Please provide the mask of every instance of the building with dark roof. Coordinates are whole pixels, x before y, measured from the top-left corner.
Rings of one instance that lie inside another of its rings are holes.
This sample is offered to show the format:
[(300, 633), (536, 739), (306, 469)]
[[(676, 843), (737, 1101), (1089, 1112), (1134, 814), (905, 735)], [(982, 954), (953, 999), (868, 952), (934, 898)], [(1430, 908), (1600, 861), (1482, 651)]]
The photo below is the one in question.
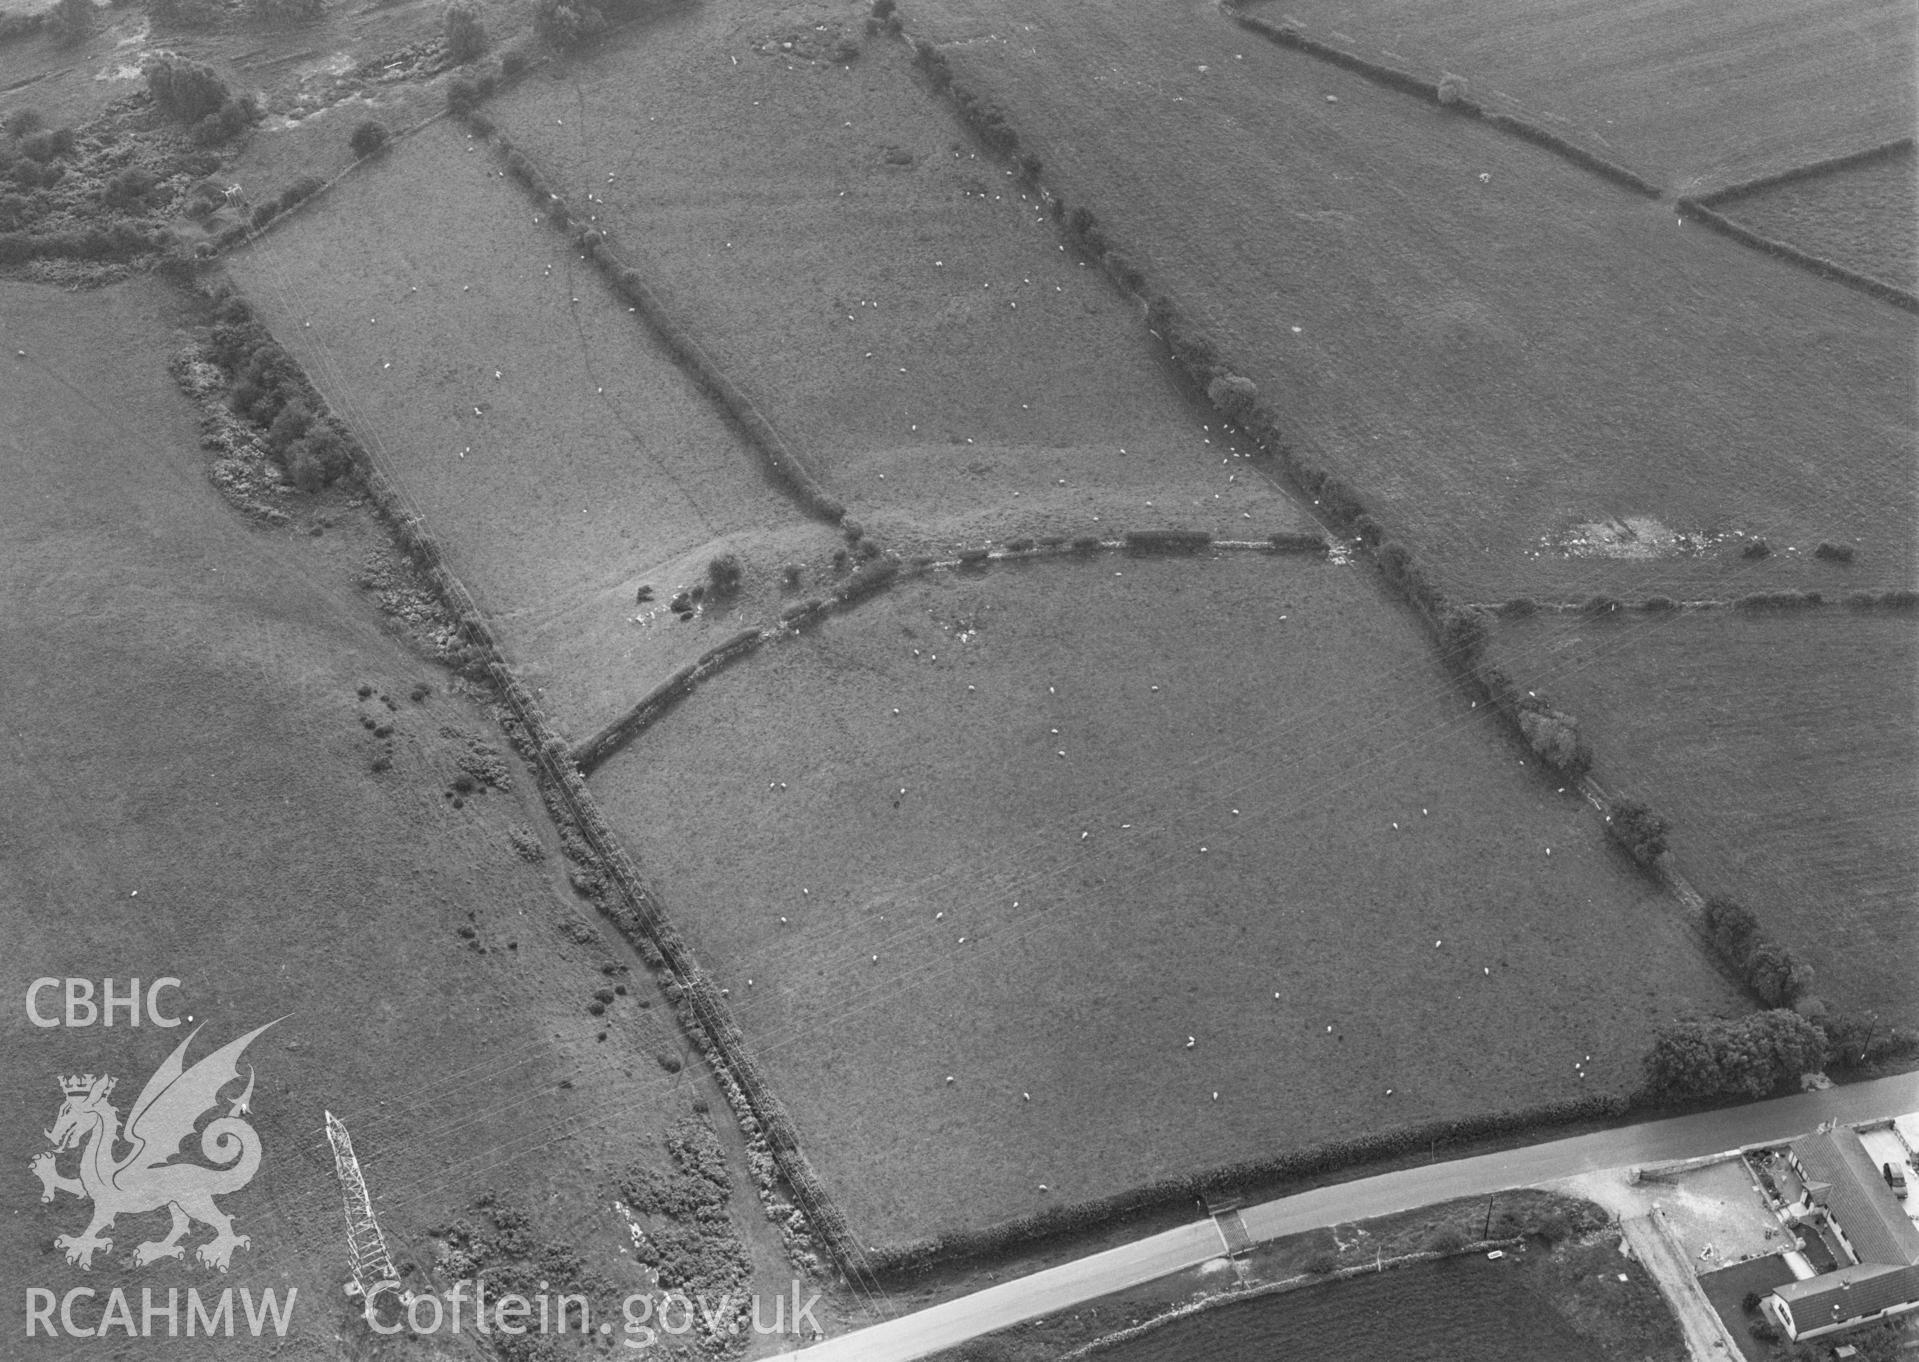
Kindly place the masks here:
[(1787, 1336), (1795, 1340), (1834, 1333), (1919, 1308), (1919, 1230), (1909, 1218), (1856, 1133), (1847, 1127), (1816, 1132), (1789, 1145), (1788, 1158), (1805, 1183), (1804, 1200), (1793, 1208), (1800, 1218), (1821, 1218), (1854, 1260), (1831, 1271), (1775, 1288), (1765, 1302)]

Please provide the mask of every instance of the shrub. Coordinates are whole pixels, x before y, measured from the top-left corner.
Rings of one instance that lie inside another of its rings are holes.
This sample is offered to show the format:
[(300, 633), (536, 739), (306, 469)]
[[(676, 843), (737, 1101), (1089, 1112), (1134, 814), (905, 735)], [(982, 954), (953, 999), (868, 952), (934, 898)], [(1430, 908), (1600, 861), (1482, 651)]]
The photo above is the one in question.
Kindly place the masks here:
[(1532, 751), (1556, 771), (1574, 779), (1590, 769), (1592, 757), (1591, 749), (1574, 716), (1536, 703), (1523, 705), (1518, 714), (1518, 726)]
[(1565, 1213), (1557, 1209), (1550, 1209), (1541, 1214), (1533, 1225), (1533, 1233), (1548, 1245), (1555, 1245), (1567, 1239), (1573, 1230)]
[(307, 174), (297, 178), (282, 191), (277, 201), (283, 212), (306, 200), (325, 187), (325, 181), (316, 175)]
[(873, 0), (870, 12), (873, 18), (883, 21), (893, 15), (897, 8), (896, 0)]
[(1640, 606), (1641, 610), (1648, 613), (1666, 613), (1678, 611), (1680, 607), (1679, 602), (1670, 596), (1660, 595), (1654, 595), (1645, 599)]
[(256, 205), (250, 215), (250, 225), (257, 230), (263, 227), (280, 213), (280, 205), (275, 201), (269, 200)]
[(522, 46), (516, 45), (503, 51), (500, 58), (500, 67), (502, 75), (509, 78), (517, 76), (527, 69), (531, 60), (530, 53)]
[(1814, 556), (1822, 560), (1838, 562), (1851, 562), (1855, 555), (1854, 545), (1830, 541), (1820, 541), (1814, 552)]
[(1580, 613), (1590, 616), (1601, 616), (1617, 613), (1623, 608), (1621, 600), (1604, 594), (1591, 596), (1579, 606)]
[(1469, 670), (1475, 666), (1483, 653), (1489, 634), (1486, 618), (1481, 612), (1470, 607), (1448, 607), (1440, 617), (1438, 642), (1442, 656), (1454, 666)]
[(349, 136), (349, 146), (356, 156), (365, 157), (373, 155), (383, 150), (391, 141), (391, 133), (386, 124), (376, 119), (367, 119), (359, 123)]
[(584, 0), (538, 0), (535, 11), (534, 30), (541, 40), (557, 50), (568, 50), (599, 34), (606, 26), (605, 16), (598, 7)]
[(1231, 420), (1241, 421), (1257, 402), (1259, 390), (1253, 381), (1240, 375), (1229, 373), (1213, 379), (1207, 386), (1207, 397), (1214, 407)]
[(167, 116), (193, 124), (218, 113), (233, 97), (225, 82), (208, 66), (177, 58), (157, 57), (148, 61), (143, 69), (148, 88), (156, 103)]
[(1668, 821), (1643, 804), (1630, 800), (1620, 800), (1614, 805), (1605, 825), (1609, 836), (1643, 867), (1650, 867), (1667, 848), (1667, 836), (1670, 826)]
[(37, 109), (23, 108), (9, 113), (1, 125), (9, 138), (19, 139), (40, 128), (44, 119)]
[(92, 31), (95, 16), (92, 0), (60, 0), (48, 14), (45, 21), (46, 25), (60, 43), (73, 43), (79, 41)]
[(489, 41), (478, 7), (469, 0), (453, 0), (444, 10), (444, 30), (446, 46), (450, 57), (456, 64), (466, 64), (483, 55), (489, 47)]
[(1468, 83), (1465, 78), (1454, 73), (1447, 72), (1442, 74), (1437, 86), (1437, 99), (1442, 106), (1451, 107), (1457, 105), (1466, 97), (1468, 90)]
[(267, 434), (267, 446), (276, 455), (283, 456), (294, 442), (304, 437), (313, 423), (313, 414), (304, 402), (296, 399), (286, 404), (272, 422)]
[(662, 1050), (656, 1057), (661, 1069), (670, 1074), (677, 1074), (683, 1069), (683, 1061), (678, 1053)]
[(1767, 1097), (1792, 1085), (1800, 1074), (1822, 1068), (1827, 1058), (1826, 1038), (1809, 1021), (1786, 1009), (1774, 1009), (1734, 1020), (1696, 1019), (1674, 1022), (1660, 1031), (1646, 1059), (1647, 1085), (1655, 1097), (1670, 1100), (1741, 1098), (1752, 1100)]
[(103, 199), (109, 205), (121, 208), (136, 208), (143, 205), (145, 199), (158, 182), (158, 177), (145, 166), (134, 164), (125, 167), (110, 177), (103, 190)]
[(198, 146), (211, 146), (229, 140), (258, 118), (260, 113), (259, 107), (251, 96), (226, 99), (218, 109), (194, 123), (191, 135)]
[(1759, 927), (1754, 915), (1740, 903), (1726, 896), (1716, 895), (1707, 899), (1704, 908), (1704, 920), (1707, 932), (1716, 950), (1727, 960), (1737, 966), (1741, 965), (1759, 936)]
[(1463, 1250), (1466, 1241), (1464, 1235), (1456, 1226), (1447, 1225), (1441, 1227), (1428, 1237), (1425, 1247), (1428, 1251), (1442, 1255), (1453, 1255)]
[(37, 163), (44, 164), (71, 152), (76, 144), (76, 134), (70, 126), (56, 129), (45, 129), (31, 133), (20, 140), (20, 149), (26, 157)]
[(1748, 559), (1759, 559), (1769, 556), (1771, 552), (1768, 542), (1762, 537), (1756, 537), (1743, 544), (1741, 551), (1741, 557)]
[(1307, 1273), (1322, 1276), (1329, 1275), (1336, 1271), (1338, 1264), (1337, 1255), (1329, 1250), (1321, 1250), (1308, 1257), (1302, 1265)]
[(470, 112), (482, 98), (479, 83), (470, 75), (462, 73), (451, 77), (446, 88), (446, 105), (449, 112), (458, 115)]
[(707, 565), (707, 574), (711, 592), (714, 598), (719, 600), (728, 599), (739, 592), (743, 579), (743, 568), (738, 556), (730, 552), (714, 556)]
[(1534, 598), (1527, 596), (1511, 597), (1498, 608), (1501, 616), (1511, 618), (1527, 617), (1537, 613), (1538, 603)]

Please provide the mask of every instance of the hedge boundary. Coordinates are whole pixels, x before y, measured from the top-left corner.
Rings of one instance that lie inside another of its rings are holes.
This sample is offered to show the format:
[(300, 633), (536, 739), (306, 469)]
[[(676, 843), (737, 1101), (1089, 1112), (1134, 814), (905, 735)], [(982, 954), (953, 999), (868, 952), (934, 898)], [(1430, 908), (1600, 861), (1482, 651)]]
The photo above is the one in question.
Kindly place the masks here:
[(772, 474), (804, 507), (830, 523), (841, 524), (848, 514), (843, 502), (829, 492), (809, 466), (667, 307), (639, 271), (612, 249), (603, 230), (586, 224), (542, 171), (499, 127), (473, 109), (458, 114), (470, 131), (493, 149), (510, 178), (520, 183), (551, 225), (566, 234), (572, 246), (595, 265), (612, 291), (625, 300), (674, 359), (722, 411), (760, 457)]
[(1735, 241), (1809, 271), (1817, 276), (1844, 284), (1909, 312), (1919, 313), (1919, 294), (1745, 227), (1708, 205), (1704, 200), (1682, 196), (1675, 203), (1678, 212)]
[[(904, 564), (889, 555), (870, 561), (836, 585), (829, 596), (807, 598), (784, 605), (774, 626), (746, 628), (672, 673), (624, 714), (571, 748), (571, 759), (583, 775), (590, 774), (661, 718), (706, 679), (765, 644), (883, 592), (894, 583), (935, 572), (1079, 555), (1089, 551), (1077, 541), (1061, 538), (1045, 545), (1031, 539), (1011, 539), (1003, 547), (960, 550), (952, 558), (927, 557)], [(1327, 552), (1331, 546), (1324, 536), (1286, 530), (1261, 540), (1219, 540), (1206, 531), (1156, 530), (1122, 531), (1117, 539), (1098, 539), (1093, 551), (1124, 551), (1135, 554), (1196, 554), (1202, 550), (1255, 552), (1273, 556)]]
[(1871, 147), (1826, 158), (1733, 184), (1695, 196), (1697, 202), (1713, 207), (1752, 194), (1804, 179), (1808, 179), (1912, 151), (1915, 146), (1915, 137), (1909, 134)]
[(582, 775), (588, 775), (632, 739), (671, 709), (679, 699), (691, 693), (701, 680), (756, 649), (769, 635), (758, 628), (747, 628), (673, 672), (626, 713), (571, 749), (570, 758)]
[(1722, 611), (1756, 612), (1844, 607), (1854, 611), (1908, 612), (1919, 608), (1919, 590), (1904, 588), (1860, 589), (1838, 594), (1819, 589), (1786, 589), (1755, 591), (1738, 597), (1681, 600), (1659, 594), (1631, 601), (1593, 597), (1575, 601), (1539, 601), (1529, 597), (1515, 597), (1504, 601), (1472, 603), (1468, 608), (1493, 616), (1521, 617), (1539, 614), (1661, 617), (1679, 613)]
[[(1300, 454), (1285, 438), (1278, 414), (1242, 381), (1230, 368), (1212, 336), (1108, 238), (1094, 213), (1036, 185), (1059, 231), (1083, 256), (1099, 264), (1122, 293), (1144, 305), (1149, 330), (1164, 343), (1176, 366), (1264, 456), (1272, 457), (1332, 526), (1370, 554), (1391, 587), (1425, 624), (1443, 658), (1506, 719), (1516, 739), (1596, 806), (1616, 842), (1615, 822), (1632, 814), (1643, 816), (1661, 832), (1651, 843), (1628, 848), (1640, 870), (1670, 890), (1699, 932), (1704, 900), (1678, 870), (1663, 840), (1664, 819), (1629, 800), (1608, 793), (1587, 771), (1592, 756), (1572, 717), (1553, 708), (1544, 696), (1520, 686), (1486, 659), (1489, 611), (1450, 600), (1406, 546), (1388, 539), (1361, 492)], [(906, 1278), (939, 1264), (988, 1257), (1033, 1240), (1103, 1227), (1146, 1211), (1166, 1209), (1199, 1193), (1339, 1168), (1414, 1148), (1424, 1140), (1532, 1130), (1583, 1118), (1623, 1116), (1649, 1099), (1645, 1091), (1496, 1113), (1325, 1145), (1166, 1179), (1082, 1203), (1051, 1208), (974, 1231), (873, 1249), (868, 1260), (882, 1273)], [(925, 40), (913, 40), (916, 66), (939, 77), (930, 83), (951, 99), (957, 85), (945, 56)], [(1906, 592), (1861, 593), (1853, 596), (1855, 606), (1908, 609), (1919, 597)], [(1292, 45), (1295, 35), (1241, 13), (1227, 0), (1227, 13), (1250, 28)], [(1601, 162), (1601, 171), (1653, 198), (1659, 189), (1628, 171)], [(1469, 106), (1472, 111), (1519, 135), (1533, 136), (1528, 125)], [(1094, 551), (1105, 546), (1098, 537), (1082, 536), (1070, 543), (1070, 551)], [(1580, 150), (1539, 129), (1541, 143), (1566, 154)], [(1019, 145), (1011, 129), (999, 136)], [(1047, 545), (1057, 553), (1066, 540)], [(1624, 603), (1608, 602), (1608, 614)]]
[(1163, 1178), (1099, 1198), (1053, 1206), (976, 1230), (966, 1230), (898, 1245), (869, 1247), (865, 1260), (876, 1276), (905, 1283), (931, 1268), (978, 1261), (1039, 1240), (1109, 1228), (1137, 1216), (1186, 1206), (1202, 1195), (1244, 1191), (1287, 1180), (1351, 1169), (1356, 1166), (1415, 1152), (1422, 1145), (1538, 1131), (1583, 1120), (1616, 1119), (1630, 1113), (1637, 1105), (1634, 1097), (1595, 1095), (1534, 1106), (1412, 1125)]
[[(374, 512), (423, 579), (468, 646), (467, 674), (490, 682), (503, 730), (534, 770), (545, 804), (565, 837), (569, 829), (584, 846), (585, 883), (598, 908), (658, 973), (681, 1027), (709, 1065), (747, 1139), (750, 1160), (765, 1158), (792, 1195), (812, 1241), (824, 1248), (837, 1269), (853, 1279), (865, 1276), (857, 1243), (798, 1142), (797, 1129), (734, 1022), (721, 989), (713, 983), (654, 897), (644, 887), (636, 868), (606, 824), (564, 742), (503, 654), (499, 641), (470, 592), (447, 566), (444, 550), (406, 494), (380, 470), (363, 442), (350, 436), (346, 441), (353, 472)], [(744, 649), (746, 636), (741, 633), (708, 654)], [(765, 1181), (760, 1192), (770, 1211), (778, 1207)], [(302, 370), (301, 384), (318, 393)], [(235, 289), (220, 296), (241, 298)]]
[(1272, 21), (1247, 12), (1237, 0), (1222, 0), (1221, 11), (1236, 24), (1281, 46), (1300, 51), (1350, 71), (1383, 86), (1405, 93), (1463, 116), (1478, 118), (1489, 125), (1539, 146), (1602, 178), (1649, 198), (1660, 198), (1664, 190), (1633, 170), (1574, 143), (1543, 126), (1511, 114), (1486, 110), (1478, 101), (1463, 96), (1449, 101), (1441, 99), (1441, 81), (1430, 80), (1411, 72), (1366, 58), (1304, 34), (1296, 24)]

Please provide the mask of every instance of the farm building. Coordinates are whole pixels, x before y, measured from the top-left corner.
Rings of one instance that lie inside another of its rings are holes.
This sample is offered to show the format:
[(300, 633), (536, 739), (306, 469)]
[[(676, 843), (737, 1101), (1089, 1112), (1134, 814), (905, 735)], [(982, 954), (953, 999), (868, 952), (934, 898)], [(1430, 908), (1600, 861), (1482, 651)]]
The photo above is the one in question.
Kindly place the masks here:
[(1806, 1185), (1802, 1199), (1790, 1209), (1797, 1220), (1817, 1219), (1829, 1227), (1854, 1261), (1821, 1274), (1775, 1288), (1765, 1302), (1787, 1336), (1796, 1340), (1831, 1334), (1919, 1308), (1919, 1233), (1855, 1132), (1847, 1127), (1820, 1131), (1791, 1143), (1788, 1158)]

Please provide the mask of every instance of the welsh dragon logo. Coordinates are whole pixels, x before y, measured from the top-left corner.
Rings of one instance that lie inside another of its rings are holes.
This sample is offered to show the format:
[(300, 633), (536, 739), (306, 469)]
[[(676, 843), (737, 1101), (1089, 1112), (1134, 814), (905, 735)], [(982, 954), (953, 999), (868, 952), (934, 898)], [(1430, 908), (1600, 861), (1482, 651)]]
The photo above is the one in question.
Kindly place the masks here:
[[(93, 1203), (93, 1219), (81, 1235), (58, 1235), (54, 1242), (72, 1264), (91, 1271), (94, 1253), (111, 1250), (112, 1240), (104, 1236), (118, 1216), (168, 1209), (172, 1218), (168, 1235), (136, 1245), (130, 1257), (135, 1267), (186, 1254), (181, 1241), (196, 1220), (213, 1229), (215, 1237), (195, 1250), (200, 1264), (225, 1272), (235, 1249), (250, 1246), (249, 1237), (234, 1233), (232, 1220), (213, 1199), (246, 1186), (258, 1168), (262, 1150), (257, 1132), (246, 1122), (254, 1077), (249, 1065), (246, 1088), (200, 1133), (200, 1153), (219, 1168), (173, 1161), (203, 1115), (220, 1106), (219, 1090), (239, 1078), (238, 1058), (251, 1041), (274, 1023), (269, 1022), (185, 1068), (184, 1057), (200, 1027), (196, 1027), (151, 1076), (129, 1112), (123, 1132), (118, 1111), (109, 1101), (116, 1080), (109, 1076), (77, 1075), (60, 1079), (65, 1100), (47, 1137), (53, 1150), (35, 1155), (29, 1166), (43, 1184), (42, 1203), (63, 1191)], [(56, 1169), (60, 1154), (80, 1146), (78, 1178), (63, 1176)], [(124, 1156), (115, 1155), (118, 1146), (131, 1146)]]

